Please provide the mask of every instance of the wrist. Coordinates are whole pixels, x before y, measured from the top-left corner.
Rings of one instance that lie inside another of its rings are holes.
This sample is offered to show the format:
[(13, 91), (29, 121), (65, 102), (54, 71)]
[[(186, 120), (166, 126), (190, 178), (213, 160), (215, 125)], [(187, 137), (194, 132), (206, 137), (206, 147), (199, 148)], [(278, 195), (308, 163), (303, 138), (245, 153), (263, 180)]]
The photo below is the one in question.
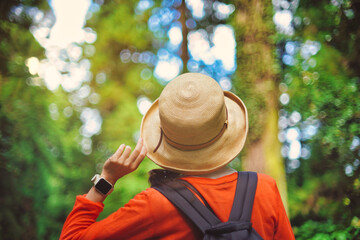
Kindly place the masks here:
[(104, 195), (100, 193), (96, 190), (94, 186), (89, 190), (89, 191), (86, 196), (86, 198), (94, 202), (102, 202), (106, 199), (107, 195)]
[(106, 180), (114, 186), (116, 183), (118, 179), (114, 179), (114, 178), (109, 176), (109, 175), (102, 173), (101, 172), (100, 177), (105, 179)]

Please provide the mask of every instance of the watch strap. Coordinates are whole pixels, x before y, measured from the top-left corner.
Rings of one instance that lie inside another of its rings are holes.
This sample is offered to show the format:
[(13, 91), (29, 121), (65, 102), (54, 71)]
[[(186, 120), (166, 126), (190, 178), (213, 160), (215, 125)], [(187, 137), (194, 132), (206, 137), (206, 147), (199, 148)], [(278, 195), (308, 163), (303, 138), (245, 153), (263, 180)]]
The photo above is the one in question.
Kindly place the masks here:
[(99, 174), (95, 174), (91, 180), (91, 182), (95, 183), (93, 184), (95, 185), (100, 179), (100, 175)]

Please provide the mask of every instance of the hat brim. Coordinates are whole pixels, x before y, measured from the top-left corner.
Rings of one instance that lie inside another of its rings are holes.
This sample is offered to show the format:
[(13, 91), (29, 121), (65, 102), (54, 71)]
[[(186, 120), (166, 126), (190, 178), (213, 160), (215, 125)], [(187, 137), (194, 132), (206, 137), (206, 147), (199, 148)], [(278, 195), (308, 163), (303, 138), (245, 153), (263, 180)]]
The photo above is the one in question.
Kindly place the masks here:
[(226, 165), (234, 159), (240, 152), (244, 146), (248, 130), (248, 119), (247, 110), (241, 99), (231, 92), (224, 91), (225, 103), (228, 113), (228, 125), (222, 136), (214, 143), (204, 148), (197, 150), (186, 151), (175, 148), (166, 142), (164, 137), (159, 147), (155, 153), (153, 151), (158, 144), (161, 136), (158, 99), (154, 102), (142, 119), (140, 134), (148, 150), (147, 157), (162, 168), (186, 174), (203, 174), (212, 172)]

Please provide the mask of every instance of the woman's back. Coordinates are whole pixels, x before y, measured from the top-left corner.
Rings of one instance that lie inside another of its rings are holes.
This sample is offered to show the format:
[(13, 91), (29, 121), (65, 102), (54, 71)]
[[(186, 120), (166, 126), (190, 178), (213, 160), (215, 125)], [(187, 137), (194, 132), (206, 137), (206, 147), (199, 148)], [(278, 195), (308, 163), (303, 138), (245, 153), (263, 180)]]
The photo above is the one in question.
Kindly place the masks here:
[[(254, 202), (251, 221), (255, 230), (265, 239), (293, 239), (293, 233), (285, 211), (274, 179), (264, 174), (258, 174), (258, 184)], [(187, 181), (196, 188), (208, 203), (219, 219), (223, 222), (229, 221), (228, 220), (233, 203), (237, 180), (237, 172), (229, 175), (215, 179), (204, 178), (200, 177), (187, 177), (181, 178)], [(176, 229), (183, 234), (187, 231), (186, 239), (198, 239), (194, 233), (197, 232), (195, 227), (187, 221), (172, 221), (171, 219), (179, 218), (178, 210), (169, 204), (168, 200), (159, 193), (152, 189), (148, 189), (149, 195), (154, 200), (151, 200), (153, 209), (164, 209), (156, 213), (155, 219), (159, 226), (165, 226), (169, 229)], [(158, 231), (159, 236), (161, 236), (161, 231)], [(274, 236), (274, 229), (277, 230)], [(168, 237), (168, 239), (177, 239)], [(176, 230), (174, 237), (176, 236)]]
[[(187, 220), (163, 195), (153, 188), (149, 188), (139, 194), (122, 208), (117, 211), (104, 220), (93, 224), (84, 232), (83, 239), (93, 239), (96, 237), (100, 239), (116, 239), (120, 238), (127, 239), (201, 239), (201, 235), (194, 225)], [(290, 224), (286, 215), (275, 181), (269, 176), (262, 174), (258, 174), (258, 184), (254, 202), (251, 221), (255, 230), (265, 239), (294, 239)], [(197, 177), (182, 177), (196, 188), (205, 199), (213, 210), (219, 219), (224, 222), (228, 220), (233, 203), (237, 179), (237, 173), (233, 173), (216, 179)], [(84, 205), (79, 202), (78, 209), (78, 214), (81, 214), (82, 209), (89, 208), (88, 203)], [(96, 208), (98, 213), (102, 212), (102, 208)]]

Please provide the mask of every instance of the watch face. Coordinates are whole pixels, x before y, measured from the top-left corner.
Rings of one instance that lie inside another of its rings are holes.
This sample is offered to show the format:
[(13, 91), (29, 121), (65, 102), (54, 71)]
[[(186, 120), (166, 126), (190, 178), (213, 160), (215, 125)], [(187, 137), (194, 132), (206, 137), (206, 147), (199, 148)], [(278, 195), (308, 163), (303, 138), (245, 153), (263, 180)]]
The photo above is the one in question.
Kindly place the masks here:
[(111, 184), (106, 181), (105, 179), (101, 178), (98, 182), (95, 187), (96, 187), (96, 189), (100, 191), (102, 193), (106, 195), (112, 188)]

